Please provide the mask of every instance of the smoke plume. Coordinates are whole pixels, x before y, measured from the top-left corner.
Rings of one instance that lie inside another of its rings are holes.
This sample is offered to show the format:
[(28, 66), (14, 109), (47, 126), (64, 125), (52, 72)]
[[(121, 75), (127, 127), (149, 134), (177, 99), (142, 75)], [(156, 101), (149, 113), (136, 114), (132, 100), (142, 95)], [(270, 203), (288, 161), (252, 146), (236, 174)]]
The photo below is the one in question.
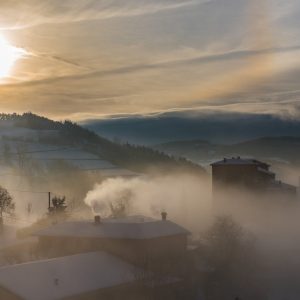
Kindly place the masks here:
[(197, 177), (187, 175), (173, 176), (143, 177), (130, 179), (116, 178), (107, 179), (100, 184), (96, 184), (93, 190), (89, 191), (85, 199), (85, 203), (93, 209), (94, 213), (98, 213), (107, 217), (110, 213), (110, 205), (127, 198), (127, 206), (128, 214), (132, 215), (139, 214), (155, 217), (159, 217), (162, 211), (166, 211), (170, 219), (188, 227), (188, 228), (197, 230), (199, 224), (203, 224), (208, 221), (210, 206), (210, 197), (211, 193), (210, 186), (203, 182)]

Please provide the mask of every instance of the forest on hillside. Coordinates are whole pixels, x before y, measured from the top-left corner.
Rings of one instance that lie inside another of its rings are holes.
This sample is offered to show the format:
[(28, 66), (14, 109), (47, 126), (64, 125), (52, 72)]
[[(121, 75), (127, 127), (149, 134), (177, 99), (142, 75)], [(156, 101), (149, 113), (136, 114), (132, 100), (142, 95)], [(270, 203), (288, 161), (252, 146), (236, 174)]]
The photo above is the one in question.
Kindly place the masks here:
[(132, 145), (128, 143), (123, 144), (114, 142), (99, 136), (92, 131), (84, 128), (73, 122), (68, 120), (60, 122), (51, 120), (31, 113), (25, 113), (21, 115), (17, 114), (0, 114), (0, 124), (8, 121), (12, 122), (15, 127), (29, 128), (35, 130), (55, 130), (60, 133), (54, 137), (44, 136), (39, 137), (41, 143), (48, 143), (57, 145), (78, 146), (85, 150), (109, 161), (121, 167), (137, 172), (147, 172), (151, 171), (166, 172), (182, 171), (189, 172), (198, 175), (205, 175), (204, 169), (200, 166), (182, 157), (176, 158), (159, 151), (143, 146)]

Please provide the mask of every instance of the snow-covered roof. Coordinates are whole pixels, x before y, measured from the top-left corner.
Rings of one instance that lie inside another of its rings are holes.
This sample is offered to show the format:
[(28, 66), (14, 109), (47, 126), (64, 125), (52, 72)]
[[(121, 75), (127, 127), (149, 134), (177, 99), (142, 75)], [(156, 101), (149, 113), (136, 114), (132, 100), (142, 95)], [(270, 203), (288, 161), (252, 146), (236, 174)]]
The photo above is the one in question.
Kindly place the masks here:
[(263, 162), (259, 161), (255, 159), (248, 159), (250, 158), (245, 159), (238, 157), (234, 157), (232, 158), (225, 158), (222, 160), (215, 162), (211, 164), (212, 166), (219, 165), (260, 165), (269, 166), (269, 165)]
[(36, 232), (34, 235), (39, 236), (50, 236), (83, 237), (103, 238), (120, 239), (151, 239), (165, 236), (182, 235), (188, 235), (189, 231), (173, 222), (167, 220), (165, 221), (148, 218), (141, 216), (132, 217), (121, 219), (103, 219), (100, 224), (95, 224), (94, 221), (81, 221), (67, 222), (56, 224)]
[(27, 300), (54, 300), (82, 294), (102, 289), (132, 282), (136, 280), (135, 275), (138, 270), (137, 268), (116, 257), (104, 252), (94, 252), (32, 262), (0, 268), (0, 286), (18, 296)]

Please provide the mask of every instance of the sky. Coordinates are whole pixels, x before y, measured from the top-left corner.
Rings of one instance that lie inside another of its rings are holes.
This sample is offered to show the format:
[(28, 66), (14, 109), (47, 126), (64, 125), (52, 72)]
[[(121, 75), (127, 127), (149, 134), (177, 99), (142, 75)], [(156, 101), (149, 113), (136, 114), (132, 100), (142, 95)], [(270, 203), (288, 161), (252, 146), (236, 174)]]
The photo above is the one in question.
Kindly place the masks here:
[(275, 114), (285, 118), (300, 119), (300, 98), (300, 0), (70, 0), (0, 0), (0, 33), (19, 55), (7, 75), (0, 79), (0, 112), (20, 112), (29, 111), (56, 119), (69, 119), (77, 121), (128, 115), (144, 115), (168, 112), (215, 110), (219, 111)]

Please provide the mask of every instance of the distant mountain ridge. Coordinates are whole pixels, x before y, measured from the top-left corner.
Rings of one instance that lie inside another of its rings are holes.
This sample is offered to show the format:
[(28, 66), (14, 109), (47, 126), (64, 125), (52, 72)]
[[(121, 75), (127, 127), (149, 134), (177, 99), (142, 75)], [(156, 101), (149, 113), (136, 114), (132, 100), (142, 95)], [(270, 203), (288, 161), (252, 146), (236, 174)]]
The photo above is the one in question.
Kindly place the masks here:
[(193, 113), (189, 112), (166, 113), (158, 115), (148, 116), (129, 116), (122, 118), (99, 120), (88, 120), (82, 123), (83, 126), (90, 129), (107, 138), (125, 141), (132, 143), (150, 145), (172, 141), (189, 140), (205, 140), (214, 143), (236, 143), (257, 138), (268, 137), (293, 136), (300, 137), (300, 121), (293, 119), (284, 119), (278, 116), (265, 114), (254, 114), (236, 113), (216, 112), (210, 111), (208, 112), (197, 112)]
[(206, 141), (199, 140), (183, 141), (178, 141), (159, 144), (154, 146), (154, 148), (165, 152), (175, 156), (178, 155), (182, 156), (197, 162), (211, 161), (215, 159), (224, 157), (241, 156), (253, 157), (266, 160), (275, 160), (300, 165), (300, 137), (281, 136), (283, 137), (265, 137), (238, 143), (230, 144), (228, 145), (211, 143)]

